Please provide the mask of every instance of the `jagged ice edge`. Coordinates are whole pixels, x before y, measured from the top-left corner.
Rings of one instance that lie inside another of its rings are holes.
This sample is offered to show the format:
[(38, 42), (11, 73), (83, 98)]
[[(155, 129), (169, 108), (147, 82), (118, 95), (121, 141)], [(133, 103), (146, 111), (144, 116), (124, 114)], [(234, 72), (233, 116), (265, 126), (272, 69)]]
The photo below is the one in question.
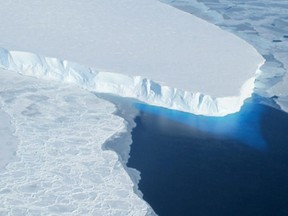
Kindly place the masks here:
[(261, 73), (260, 68), (264, 63), (260, 64), (254, 76), (245, 82), (241, 88), (239, 96), (221, 97), (216, 98), (197, 92), (195, 93), (159, 84), (149, 79), (138, 76), (130, 76), (118, 73), (97, 71), (89, 67), (86, 67), (77, 63), (50, 57), (46, 57), (27, 52), (17, 51), (10, 51), (0, 47), (0, 68), (15, 71), (23, 75), (61, 82), (75, 84), (89, 91), (100, 93), (108, 93), (124, 97), (135, 98), (143, 102), (153, 105), (200, 115), (213, 116), (222, 116), (233, 113), (238, 112), (246, 99), (250, 97), (254, 90), (254, 83), (257, 76)]

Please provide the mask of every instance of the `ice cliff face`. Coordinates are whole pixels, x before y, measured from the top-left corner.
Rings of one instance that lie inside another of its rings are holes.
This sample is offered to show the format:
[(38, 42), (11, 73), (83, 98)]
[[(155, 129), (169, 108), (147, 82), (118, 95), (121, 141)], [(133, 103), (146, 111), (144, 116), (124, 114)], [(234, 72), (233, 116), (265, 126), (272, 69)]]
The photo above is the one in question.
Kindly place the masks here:
[(250, 78), (243, 85), (239, 96), (215, 98), (198, 92), (191, 92), (159, 84), (151, 80), (138, 76), (130, 76), (117, 73), (97, 71), (79, 64), (60, 59), (40, 56), (32, 53), (15, 51), (10, 51), (0, 48), (0, 67), (8, 70), (12, 70), (24, 75), (66, 83), (69, 83), (77, 85), (84, 89), (95, 92), (102, 93), (109, 93), (123, 97), (135, 98), (141, 101), (149, 104), (192, 113), (211, 116), (221, 116), (239, 111), (245, 99), (250, 97), (253, 92), (255, 77)]
[[(105, 92), (138, 99), (147, 103), (199, 114), (219, 116), (238, 111), (244, 99), (250, 96), (254, 85), (249, 79), (254, 77), (258, 66), (263, 62), (263, 58), (250, 44), (230, 33), (222, 30), (215, 25), (156, 0), (97, 0), (80, 2), (65, 0), (60, 1), (54, 0), (26, 0), (25, 2), (5, 1), (0, 6), (0, 17), (3, 21), (0, 27), (0, 46), (10, 50), (19, 50), (36, 54), (1, 51), (2, 55), (1, 60), (3, 67), (15, 70), (20, 73), (65, 82), (75, 83), (90, 91)], [(51, 56), (57, 58), (46, 58), (42, 56)], [(240, 87), (246, 82), (245, 89)], [(58, 59), (66, 59), (70, 61), (63, 61)], [(117, 74), (107, 73), (103, 72), (112, 72)]]

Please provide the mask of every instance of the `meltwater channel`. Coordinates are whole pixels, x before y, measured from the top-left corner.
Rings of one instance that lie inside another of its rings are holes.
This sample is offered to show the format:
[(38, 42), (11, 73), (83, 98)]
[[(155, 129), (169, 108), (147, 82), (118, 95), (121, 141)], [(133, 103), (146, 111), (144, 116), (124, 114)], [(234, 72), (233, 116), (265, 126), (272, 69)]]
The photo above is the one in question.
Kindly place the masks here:
[(246, 103), (240, 112), (223, 117), (205, 117), (136, 103), (135, 107), (140, 113), (135, 119), (136, 125), (132, 132), (133, 141), (127, 166), (141, 171), (141, 179), (139, 183), (139, 188), (144, 198), (160, 216), (176, 215), (215, 216), (231, 215), (236, 216), (288, 216), (288, 114), (264, 105), (253, 103)]

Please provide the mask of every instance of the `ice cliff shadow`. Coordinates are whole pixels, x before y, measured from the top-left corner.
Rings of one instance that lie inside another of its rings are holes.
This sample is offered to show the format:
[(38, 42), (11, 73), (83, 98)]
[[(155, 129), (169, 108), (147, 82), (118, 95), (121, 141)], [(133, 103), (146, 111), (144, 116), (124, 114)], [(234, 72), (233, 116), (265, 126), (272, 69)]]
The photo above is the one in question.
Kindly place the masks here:
[[(170, 135), (176, 134), (178, 135), (182, 133), (182, 136), (195, 137), (201, 138), (202, 137), (211, 137), (226, 140), (235, 140), (240, 143), (258, 150), (265, 151), (269, 148), (261, 132), (261, 123), (264, 117), (269, 111), (264, 105), (251, 103), (247, 103), (241, 108), (240, 112), (222, 117), (213, 117), (197, 115), (192, 114), (148, 105), (140, 103), (133, 104), (140, 112), (143, 119), (147, 113), (146, 118), (153, 118), (154, 126), (163, 130), (164, 131), (170, 131)], [(171, 125), (167, 122), (172, 121), (176, 123)]]

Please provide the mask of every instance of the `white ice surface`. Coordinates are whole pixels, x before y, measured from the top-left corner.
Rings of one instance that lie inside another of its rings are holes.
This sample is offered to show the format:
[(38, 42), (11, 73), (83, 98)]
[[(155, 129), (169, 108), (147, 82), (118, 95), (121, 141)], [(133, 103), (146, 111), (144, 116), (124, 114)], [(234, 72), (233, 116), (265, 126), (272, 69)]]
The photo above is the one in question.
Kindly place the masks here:
[[(28, 51), (43, 56), (51, 56), (71, 61), (93, 68), (97, 71), (106, 71), (147, 78), (164, 86), (169, 86), (169, 96), (174, 96), (175, 88), (188, 94), (200, 92), (213, 97), (230, 97), (239, 96), (243, 84), (250, 78), (254, 77), (259, 65), (263, 63), (263, 59), (252, 46), (230, 33), (226, 32), (211, 24), (196, 17), (155, 0), (130, 0), (84, 1), (29, 0), (25, 1), (1, 1), (0, 14), (1, 23), (0, 28), (0, 46), (10, 50)], [(205, 111), (195, 111), (189, 107), (182, 110), (211, 115), (221, 115), (237, 111), (245, 98), (251, 95), (241, 95), (241, 100), (230, 105), (228, 110), (221, 110), (222, 105), (212, 104), (218, 111), (214, 109), (210, 112), (209, 104), (204, 105)], [(184, 106), (178, 101), (173, 105), (161, 102), (163, 106), (174, 108)], [(178, 100), (187, 100), (186, 96), (180, 95)], [(193, 103), (196, 108), (203, 105)], [(37, 59), (32, 60), (38, 64)]]
[[(0, 173), (4, 167), (10, 162), (16, 159), (15, 156), (17, 142), (18, 142), (16, 137), (12, 135), (14, 130), (10, 120), (9, 115), (6, 114), (0, 107)], [(0, 99), (0, 103), (1, 105), (1, 101)]]
[(264, 97), (272, 97), (284, 111), (288, 111), (288, 1), (278, 0), (257, 0), (241, 2), (232, 0), (160, 0), (183, 10), (194, 14), (219, 26), (224, 29), (229, 31), (239, 36), (247, 41), (255, 47), (264, 57), (266, 61), (261, 68), (261, 73), (256, 79), (254, 92)]
[(196, 92), (195, 93), (159, 84), (151, 80), (137, 76), (128, 76), (123, 74), (107, 72), (100, 72), (78, 64), (53, 58), (44, 57), (31, 53), (15, 51), (9, 51), (0, 48), (0, 68), (16, 71), (24, 75), (32, 76), (53, 81), (64, 83), (72, 83), (77, 85), (82, 88), (92, 92), (109, 93), (124, 97), (136, 98), (150, 104), (193, 113), (198, 114), (214, 116), (221, 116), (239, 111), (245, 99), (251, 96), (253, 92), (255, 76), (246, 81), (241, 88), (239, 96), (223, 97), (216, 98)]
[[(93, 94), (72, 85), (66, 85), (39, 80), (8, 71), (0, 70), (0, 97), (2, 112), (6, 113), (4, 118), (0, 112), (0, 119), (12, 122), (15, 130), (8, 130), (7, 134), (12, 134), (19, 140), (16, 153), (17, 160), (11, 161), (0, 173), (0, 215), (36, 215), (124, 215), (144, 215), (153, 213), (147, 203), (139, 198), (133, 191), (134, 184), (119, 161), (115, 152), (102, 149), (102, 144), (117, 133), (126, 132), (126, 124), (123, 119), (114, 115), (115, 109), (114, 105), (97, 97)], [(11, 152), (7, 147), (5, 152)], [(3, 128), (1, 124), (0, 135)]]

